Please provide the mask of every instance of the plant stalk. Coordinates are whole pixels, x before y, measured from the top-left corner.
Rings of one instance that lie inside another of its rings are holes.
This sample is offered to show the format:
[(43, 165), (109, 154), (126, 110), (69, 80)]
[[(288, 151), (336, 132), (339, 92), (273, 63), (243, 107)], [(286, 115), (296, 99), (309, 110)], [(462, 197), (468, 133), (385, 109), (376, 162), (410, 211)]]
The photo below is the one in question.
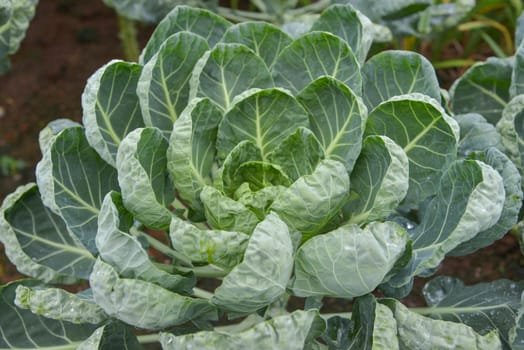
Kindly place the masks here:
[(126, 61), (133, 62), (137, 62), (140, 53), (137, 36), (136, 26), (135, 21), (126, 17), (119, 15), (118, 17), (119, 33), (119, 37), (122, 44), (124, 57)]

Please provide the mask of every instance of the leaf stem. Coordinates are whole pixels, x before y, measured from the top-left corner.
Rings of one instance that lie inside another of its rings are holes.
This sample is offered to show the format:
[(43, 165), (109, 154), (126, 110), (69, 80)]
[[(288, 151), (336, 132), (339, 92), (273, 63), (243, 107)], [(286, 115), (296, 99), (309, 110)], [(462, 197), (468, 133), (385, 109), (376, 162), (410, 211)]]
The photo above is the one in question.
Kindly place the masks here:
[(141, 335), (137, 336), (139, 343), (143, 344), (156, 343), (160, 341), (160, 335), (159, 333), (155, 333), (153, 334)]
[(275, 23), (276, 21), (276, 17), (265, 13), (261, 13), (252, 11), (246, 11), (233, 9), (219, 6), (217, 10), (218, 14), (230, 20), (237, 22), (242, 22), (255, 20), (264, 21)]
[(204, 299), (208, 299), (208, 300), (213, 298), (214, 294), (205, 290), (200, 288), (195, 287), (193, 288), (194, 296)]
[(332, 0), (321, 0), (316, 2), (315, 2), (300, 8), (292, 9), (287, 12), (293, 16), (299, 16), (305, 14), (316, 12), (319, 12), (323, 10), (333, 3)]
[(125, 60), (132, 62), (137, 62), (138, 60), (140, 49), (139, 51), (135, 22), (131, 19), (124, 16), (118, 16), (119, 33), (119, 37), (121, 41), (123, 48), (124, 56)]
[(193, 272), (197, 277), (214, 278), (220, 278), (226, 276), (228, 272), (223, 269), (218, 267), (214, 265), (207, 265), (203, 266), (194, 266), (190, 268), (186, 267), (176, 266), (179, 271), (186, 272)]
[(323, 319), (327, 321), (329, 318), (338, 316), (341, 317), (349, 319), (351, 319), (352, 315), (352, 313), (350, 312), (344, 312), (342, 313), (327, 313), (323, 314), (321, 313), (320, 315)]

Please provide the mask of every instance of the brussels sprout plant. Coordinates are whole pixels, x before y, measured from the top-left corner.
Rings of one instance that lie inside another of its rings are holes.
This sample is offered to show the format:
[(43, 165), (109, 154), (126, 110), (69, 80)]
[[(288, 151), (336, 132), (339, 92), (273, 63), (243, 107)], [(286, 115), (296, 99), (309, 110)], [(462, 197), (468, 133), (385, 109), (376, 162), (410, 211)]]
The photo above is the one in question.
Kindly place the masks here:
[[(439, 277), (426, 284), (423, 292), (429, 307), (410, 310), (397, 299), (410, 293), (415, 276), (431, 276), (447, 255), (463, 255), (490, 244), (515, 225), (522, 200), (519, 172), (510, 159), (495, 146), (468, 154), (461, 153), (461, 122), (449, 112), (431, 64), (416, 52), (386, 51), (366, 60), (373, 34), (370, 21), (349, 5), (335, 5), (325, 10), (306, 33), (294, 38), (272, 24), (257, 22), (232, 23), (208, 11), (178, 6), (161, 21), (141, 55), (139, 64), (114, 60), (99, 69), (88, 81), (82, 98), (83, 125), (63, 119), (50, 123), (40, 134), (42, 158), (37, 167), (37, 183), (22, 186), (4, 200), (0, 213), (0, 237), (8, 256), (21, 272), (33, 278), (1, 286), (0, 348), (141, 349), (143, 344), (157, 342), (165, 349), (522, 349), (521, 295), (524, 283), (502, 280), (470, 287), (451, 277)], [(355, 300), (351, 314), (327, 315), (319, 312), (324, 297)], [(304, 298), (304, 309), (289, 312), (286, 305), (289, 298)], [(83, 281), (81, 291), (63, 286)]]

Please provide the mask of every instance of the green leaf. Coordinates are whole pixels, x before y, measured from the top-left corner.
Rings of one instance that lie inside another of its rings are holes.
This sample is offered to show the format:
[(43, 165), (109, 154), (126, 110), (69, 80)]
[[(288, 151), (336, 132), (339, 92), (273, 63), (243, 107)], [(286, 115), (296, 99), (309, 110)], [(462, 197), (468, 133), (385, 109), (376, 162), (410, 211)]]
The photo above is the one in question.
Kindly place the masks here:
[(469, 326), (459, 323), (431, 319), (410, 311), (409, 309), (396, 300), (389, 299), (385, 301), (386, 305), (392, 310), (397, 323), (399, 340), (402, 345), (401, 349), (412, 350), (424, 349), (475, 350), (502, 350), (502, 345), (496, 331), (481, 335), (477, 333)]
[(162, 333), (161, 338), (162, 347), (166, 350), (185, 349), (191, 348), (204, 350), (227, 349), (231, 350), (266, 349), (303, 350), (309, 341), (321, 334), (325, 327), (324, 323), (318, 315), (318, 310), (303, 311), (298, 310), (290, 314), (276, 317), (268, 321), (262, 322), (247, 330), (240, 333), (229, 333), (204, 331), (186, 335), (178, 336), (168, 333)]
[(92, 301), (84, 299), (76, 295), (59, 288), (28, 287), (20, 284), (16, 289), (16, 293), (15, 304), (21, 308), (27, 309), (36, 314), (52, 319), (70, 322), (76, 324), (89, 323), (94, 324), (98, 324), (106, 320), (108, 317), (103, 310)]
[(392, 222), (384, 223), (371, 223), (362, 230), (357, 225), (347, 224), (325, 234), (313, 237), (301, 246), (297, 252), (295, 262), (295, 278), (292, 288), (295, 295), (304, 297), (319, 295), (346, 298), (351, 298), (369, 293), (375, 289), (383, 280), (386, 275), (393, 267), (396, 261), (402, 256), (409, 236), (400, 225)]
[(490, 123), (495, 124), (501, 117), (501, 113), (506, 106), (510, 98), (509, 92), (512, 72), (512, 63), (507, 59), (502, 59), (491, 57), (485, 62), (479, 62), (470, 67), (463, 76), (455, 81), (450, 90), (451, 97), (451, 109), (455, 114), (468, 113), (472, 111), (480, 114), (487, 119)]
[(282, 192), (286, 190), (286, 187), (282, 186), (269, 186), (256, 191), (252, 191), (248, 183), (244, 183), (234, 192), (234, 199), (248, 208), (261, 220), (266, 217), (270, 210), (271, 205), (274, 201)]
[(288, 176), (292, 183), (302, 176), (311, 174), (322, 159), (324, 159), (324, 151), (322, 146), (313, 132), (308, 129), (300, 126), (295, 133), (291, 134), (279, 144), (275, 150), (269, 154), (268, 158), (269, 162), (278, 166)]
[(436, 101), (424, 95), (415, 93), (391, 98), (376, 107), (369, 115), (366, 128), (366, 135), (384, 135), (390, 138), (397, 144), (402, 147), (409, 159), (409, 172), (410, 180), (408, 193), (405, 200), (405, 204), (416, 205), (427, 197), (436, 193), (439, 179), (442, 173), (455, 159), (459, 133), (456, 121), (449, 117)]
[(282, 89), (274, 88), (262, 90), (253, 89), (238, 97), (235, 102), (226, 113), (219, 127), (217, 141), (218, 156), (223, 160), (239, 142), (246, 140), (253, 142), (259, 148), (263, 161), (267, 160), (267, 156), (285, 139), (299, 127), (308, 127), (309, 125), (307, 113), (291, 95)]
[(520, 148), (521, 138), (523, 138), (524, 134), (522, 130), (517, 129), (517, 125), (516, 121), (523, 118), (524, 114), (524, 94), (515, 97), (510, 101), (502, 113), (502, 117), (499, 121), (496, 126), (497, 131), (500, 133), (505, 152), (508, 156), (515, 164), (521, 173), (522, 175), (524, 171)]
[(321, 77), (310, 84), (296, 96), (298, 100), (309, 113), (309, 121), (311, 129), (320, 142), (324, 149), (325, 157), (342, 162), (350, 173), (361, 148), (362, 137), (367, 116), (367, 110), (360, 98), (342, 82), (330, 77)]
[(168, 208), (174, 199), (175, 193), (171, 179), (167, 171), (167, 159), (166, 154), (168, 147), (168, 142), (162, 135), (161, 131), (155, 128), (140, 128), (134, 130), (125, 137), (118, 150), (117, 157), (118, 180), (122, 193), (124, 205), (137, 219), (150, 228), (162, 230), (169, 228), (171, 213)]
[(493, 124), (488, 123), (480, 114), (474, 113), (468, 113), (454, 116), (460, 127), (460, 140), (458, 144), (458, 156), (467, 157), (471, 152), (484, 151), (492, 147), (504, 151), (501, 135), (497, 131)]
[(32, 287), (36, 286), (40, 282), (33, 280), (19, 280), (4, 286), (0, 286), (0, 308), (2, 311), (0, 314), (0, 349), (36, 349), (50, 347), (68, 346), (74, 349), (78, 342), (88, 338), (93, 331), (92, 325), (78, 325), (63, 321), (54, 320), (38, 315), (33, 314), (31, 311), (17, 308), (14, 302), (16, 289), (20, 286)]
[(368, 136), (364, 141), (363, 147), (354, 169), (350, 176), (351, 191), (349, 200), (344, 209), (345, 216), (349, 216), (350, 222), (358, 224), (384, 219), (396, 209), (407, 193), (409, 184), (409, 161), (403, 149), (386, 136)]
[(212, 304), (206, 300), (193, 298), (174, 293), (154, 284), (136, 279), (120, 278), (114, 269), (99, 258), (94, 265), (93, 272), (90, 277), (90, 283), (93, 293), (95, 302), (109, 315), (131, 325), (138, 327), (156, 330), (180, 324), (203, 317), (208, 320), (217, 318), (216, 310)]
[(524, 332), (523, 334), (524, 326), (524, 311), (522, 307), (524, 304), (524, 302), (521, 295), (521, 307), (518, 313), (515, 326), (509, 331), (509, 338), (511, 349), (516, 350), (520, 350), (524, 349)]
[(190, 258), (194, 263), (203, 263), (212, 264), (229, 269), (239, 264), (242, 260), (249, 238), (247, 234), (239, 232), (214, 230), (201, 230), (190, 223), (177, 217), (173, 217), (171, 222), (169, 235), (174, 248)]
[(273, 67), (276, 86), (284, 87), (291, 90), (295, 95), (313, 81), (322, 76), (330, 76), (339, 80), (345, 84), (356, 93), (360, 94), (362, 90), (362, 81), (359, 64), (352, 50), (344, 40), (334, 35), (327, 32), (310, 32), (296, 39), (282, 51)]
[(416, 93), (420, 93), (428, 96), (440, 102), (440, 88), (435, 71), (431, 63), (423, 56), (417, 53), (413, 52), (394, 50), (382, 52), (374, 56), (367, 61), (362, 68), (363, 88), (363, 95), (364, 101), (369, 109), (373, 109), (381, 103), (395, 96)]
[(5, 247), (6, 254), (20, 272), (46, 282), (63, 283), (73, 283), (80, 278), (87, 279), (91, 271), (95, 258), (71, 235), (62, 219), (43, 205), (36, 185), (29, 184), (18, 188), (13, 194), (6, 197), (0, 210), (0, 239)]
[(216, 189), (210, 186), (203, 187), (203, 189), (200, 196), (205, 208), (205, 215), (209, 224), (215, 229), (229, 231), (239, 231), (247, 234), (251, 234), (256, 226), (260, 221), (255, 214), (242, 204), (226, 196)]
[(261, 88), (261, 89), (273, 87), (273, 82), (271, 74), (264, 62), (257, 54), (246, 46), (239, 44), (229, 44), (219, 43), (211, 50), (206, 52), (197, 63), (193, 71), (193, 74), (190, 80), (190, 99), (197, 97), (207, 97), (222, 108), (227, 111), (233, 103), (236, 96), (252, 88)]
[(224, 309), (238, 313), (246, 314), (251, 313), (268, 305), (276, 300), (284, 294), (292, 272), (293, 264), (293, 247), (288, 227), (276, 214), (270, 213), (264, 220), (257, 225), (252, 234), (246, 249), (243, 261), (239, 264), (223, 279), (222, 283), (215, 291), (213, 302), (218, 306)]
[(127, 350), (140, 350), (144, 349), (137, 339), (134, 328), (118, 321), (114, 320), (99, 328), (87, 339), (76, 348), (78, 350), (112, 350), (116, 349)]
[[(53, 181), (38, 179), (40, 189), (43, 198), (48, 198), (57, 209), (70, 230), (76, 235), (89, 251), (96, 254), (96, 248), (94, 240), (96, 235), (98, 214), (105, 194), (110, 191), (118, 189), (117, 174), (115, 169), (105, 162), (89, 144), (81, 127), (74, 127), (63, 130), (55, 139), (49, 150), (49, 156), (44, 156), (39, 166), (42, 170), (37, 175), (44, 176), (52, 176)], [(45, 200), (44, 204), (49, 205)]]
[(516, 321), (518, 312), (521, 308), (521, 295), (524, 290), (524, 283), (507, 280), (499, 280), (488, 283), (482, 283), (471, 286), (466, 286), (458, 279), (444, 276), (440, 276), (426, 283), (423, 290), (424, 297), (429, 306), (424, 313), (436, 319), (463, 323), (471, 327), (480, 334), (487, 334), (496, 329), (505, 345), (510, 345), (509, 334)]
[(237, 43), (242, 44), (248, 47), (261, 57), (268, 67), (271, 68), (282, 50), (292, 42), (292, 38), (287, 34), (277, 27), (269, 23), (261, 22), (242, 22), (234, 25), (228, 28), (221, 41), (225, 43)]
[(46, 127), (41, 130), (39, 134), (39, 144), (41, 153), (45, 156), (52, 145), (54, 140), (59, 133), (63, 130), (69, 128), (82, 126), (76, 122), (69, 119), (64, 118), (60, 118), (52, 121), (47, 124)]
[(142, 246), (138, 239), (130, 235), (129, 232), (133, 224), (133, 217), (124, 207), (120, 194), (116, 192), (111, 192), (106, 195), (104, 200), (99, 218), (99, 229), (96, 238), (96, 242), (99, 252), (99, 256), (112, 266), (121, 276), (128, 278), (134, 278), (157, 284), (162, 287), (169, 290), (181, 293), (190, 293), (196, 282), (194, 276), (186, 276), (170, 274), (156, 267), (149, 257), (146, 250)]
[(251, 161), (242, 164), (235, 172), (232, 185), (237, 188), (244, 183), (248, 183), (253, 191), (258, 191), (270, 186), (289, 186), (291, 182), (287, 175), (278, 167), (269, 162)]
[(200, 193), (203, 187), (212, 183), (212, 172), (216, 151), (215, 145), (217, 130), (222, 114), (219, 108), (208, 99), (194, 99), (187, 107), (175, 123), (167, 151), (167, 168), (173, 179), (174, 184), (181, 198), (188, 202), (191, 207), (196, 210), (202, 210), (202, 205), (200, 201)]
[(155, 55), (145, 64), (136, 89), (144, 119), (146, 125), (159, 128), (168, 139), (173, 128), (173, 124), (180, 116), (189, 101), (189, 82), (194, 66), (200, 58), (209, 48), (205, 39), (193, 33), (183, 31), (174, 34), (166, 39), (162, 44)]
[(173, 34), (183, 31), (187, 31), (200, 36), (207, 40), (210, 47), (213, 47), (221, 38), (231, 23), (220, 16), (206, 10), (194, 8), (187, 6), (177, 6), (159, 23), (142, 53), (139, 59), (139, 64), (145, 64), (151, 59), (160, 48), (163, 42)]
[(88, 80), (82, 96), (83, 120), (87, 139), (90, 144), (107, 163), (116, 166), (116, 155), (118, 147), (123, 138), (131, 131), (144, 125), (138, 99), (136, 95), (137, 85), (143, 67), (137, 64), (113, 60), (96, 71)]
[(303, 176), (293, 183), (290, 187), (283, 191), (280, 195), (273, 203), (270, 210), (274, 210), (291, 229), (302, 232), (304, 236), (303, 239), (306, 239), (318, 232), (337, 214), (345, 203), (349, 194), (349, 177), (342, 163), (332, 160), (322, 160), (312, 174)]
[(510, 91), (510, 95), (512, 98), (516, 96), (524, 93), (524, 42), (521, 42), (517, 47), (514, 60), (515, 58), (514, 66), (512, 71), (511, 80)]
[(225, 194), (229, 196), (232, 196), (241, 184), (235, 181), (235, 173), (242, 164), (255, 161), (262, 161), (261, 151), (251, 140), (243, 140), (238, 143), (227, 155), (222, 165), (221, 172), (222, 188)]

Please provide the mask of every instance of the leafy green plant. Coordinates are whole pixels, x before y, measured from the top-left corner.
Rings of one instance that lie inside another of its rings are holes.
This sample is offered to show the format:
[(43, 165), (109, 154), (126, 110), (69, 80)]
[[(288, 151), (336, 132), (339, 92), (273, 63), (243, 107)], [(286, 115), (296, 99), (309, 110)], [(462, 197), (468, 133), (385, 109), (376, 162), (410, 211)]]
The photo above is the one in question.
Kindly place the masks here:
[[(409, 310), (396, 299), (409, 294), (415, 276), (430, 276), (448, 254), (466, 254), (490, 244), (515, 225), (522, 200), (519, 171), (504, 153), (493, 147), (474, 153), (461, 154), (459, 122), (444, 109), (445, 101), (431, 64), (418, 53), (386, 51), (364, 62), (372, 40), (371, 23), (347, 4), (327, 8), (307, 32), (294, 39), (271, 23), (247, 22), (234, 25), (214, 13), (182, 6), (174, 9), (160, 22), (137, 63), (110, 61), (89, 79), (82, 98), (83, 126), (68, 120), (53, 121), (39, 135), (43, 157), (37, 167), (37, 183), (22, 186), (4, 200), (0, 213), (0, 238), (11, 261), (30, 278), (1, 287), (0, 348), (30, 348), (58, 346), (62, 349), (138, 349), (145, 343), (160, 342), (164, 349), (301, 349), (305, 348), (360, 349), (366, 347), (390, 349), (518, 349), (522, 341), (521, 295), (524, 283), (504, 280), (470, 287), (453, 278), (438, 277), (424, 287), (428, 308)], [(322, 315), (319, 311), (324, 297), (356, 299), (351, 315)], [(305, 298), (305, 309), (288, 312), (285, 305), (290, 296)], [(89, 288), (73, 293), (57, 286), (89, 280)], [(240, 320), (229, 326), (218, 325), (223, 317)], [(386, 296), (379, 299), (370, 294), (378, 288)], [(135, 328), (151, 331), (137, 336)], [(209, 286), (210, 278), (220, 286)]]

